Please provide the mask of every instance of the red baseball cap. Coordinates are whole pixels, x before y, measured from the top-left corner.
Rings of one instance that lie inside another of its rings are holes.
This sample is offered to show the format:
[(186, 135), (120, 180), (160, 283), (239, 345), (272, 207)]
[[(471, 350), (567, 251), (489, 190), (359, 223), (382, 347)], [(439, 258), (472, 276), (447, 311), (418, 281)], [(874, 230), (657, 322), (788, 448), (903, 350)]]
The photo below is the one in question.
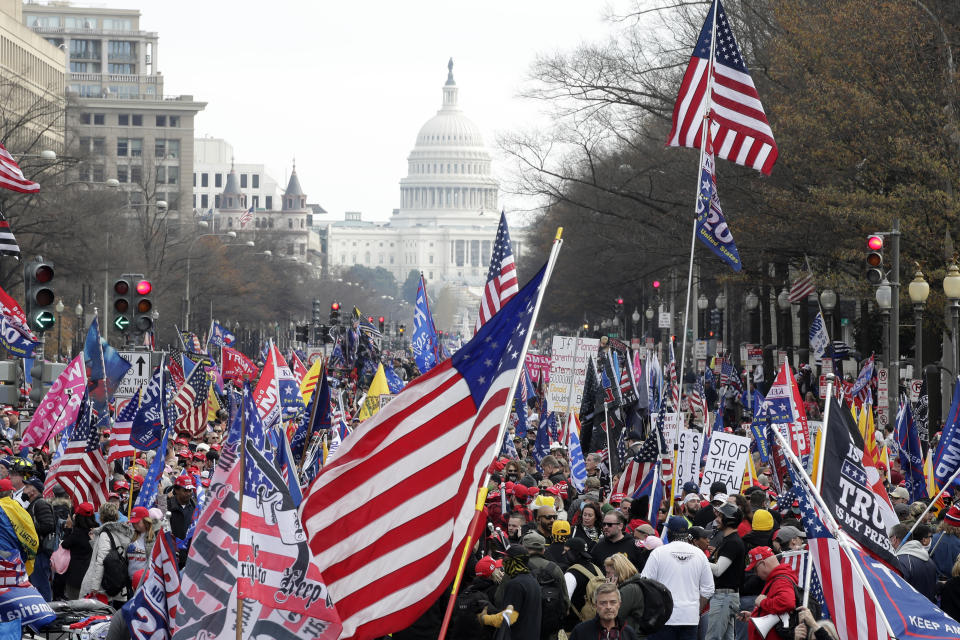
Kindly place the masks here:
[(142, 475), (136, 474), (137, 475), (133, 475), (131, 479), (134, 483), (143, 485), (141, 484), (144, 482), (144, 478)]
[(626, 494), (619, 492), (617, 493), (613, 493), (610, 497), (608, 501), (611, 504), (623, 502), (621, 501), (626, 498)]
[(177, 455), (178, 457), (191, 458), (192, 458), (192, 453), (189, 449), (185, 448), (178, 450)]
[(129, 483), (126, 482), (121, 480), (114, 483), (114, 490), (118, 491), (121, 489), (129, 489)]
[(13, 491), (12, 483), (9, 478), (2, 478), (0, 481), (0, 491)]
[(107, 499), (109, 500), (114, 498), (119, 499), (120, 497), (118, 493), (114, 492), (109, 492), (107, 495)]
[(495, 560), (490, 556), (484, 556), (476, 563), (475, 570), (476, 575), (486, 577), (490, 577), (496, 568), (502, 567), (502, 560)]
[(139, 522), (144, 518), (149, 516), (149, 510), (145, 507), (141, 506), (133, 507), (129, 520), (130, 524), (135, 524)]
[(193, 480), (193, 478), (189, 475), (184, 474), (179, 476), (175, 480), (175, 486), (186, 489), (194, 490), (195, 486)]
[(761, 547), (755, 547), (748, 552), (748, 565), (746, 568), (747, 572), (753, 570), (758, 563), (770, 557), (776, 556), (770, 547), (763, 546)]
[(88, 502), (84, 502), (79, 504), (75, 508), (75, 514), (82, 516), (94, 516), (94, 507), (92, 503)]
[(175, 442), (176, 445), (187, 446), (189, 445), (189, 440), (186, 438), (181, 436), (176, 439)]

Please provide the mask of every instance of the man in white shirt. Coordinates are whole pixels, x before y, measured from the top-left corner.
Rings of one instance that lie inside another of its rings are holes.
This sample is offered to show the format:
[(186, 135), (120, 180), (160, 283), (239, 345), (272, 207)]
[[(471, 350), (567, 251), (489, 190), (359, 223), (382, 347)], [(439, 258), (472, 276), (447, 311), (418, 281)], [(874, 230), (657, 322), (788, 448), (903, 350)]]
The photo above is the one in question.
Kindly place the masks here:
[(700, 615), (714, 592), (714, 579), (705, 553), (690, 543), (689, 524), (683, 516), (672, 516), (666, 524), (669, 543), (652, 550), (640, 576), (663, 583), (673, 596), (673, 613), (664, 627), (650, 636), (648, 640), (697, 640)]

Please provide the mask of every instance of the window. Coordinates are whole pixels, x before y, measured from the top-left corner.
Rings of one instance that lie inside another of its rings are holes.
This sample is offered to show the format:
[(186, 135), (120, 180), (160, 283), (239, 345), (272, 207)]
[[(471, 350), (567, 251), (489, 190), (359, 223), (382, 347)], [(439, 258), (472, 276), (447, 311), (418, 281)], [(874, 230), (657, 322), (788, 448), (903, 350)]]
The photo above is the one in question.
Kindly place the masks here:
[(431, 254), (428, 256), (428, 260), (429, 264), (433, 264), (434, 262), (434, 256), (435, 255)]
[(287, 219), (288, 223), (288, 228), (291, 229), (293, 228), (293, 221), (292, 217)]
[(179, 166), (166, 166), (167, 179), (166, 183), (170, 185), (175, 185), (179, 183), (179, 174), (180, 170)]
[(215, 208), (220, 208), (221, 206), (221, 199), (220, 195), (216, 195), (215, 198)]
[(180, 145), (180, 140), (162, 139), (157, 139), (155, 142), (155, 157), (160, 158), (175, 158), (179, 157)]
[(233, 227), (233, 218), (231, 217), (232, 218), (228, 218), (228, 227)]
[(287, 246), (287, 254), (290, 255), (294, 255), (294, 244), (292, 243), (288, 243)]
[(265, 208), (268, 210), (272, 210), (272, 196), (265, 196)]
[[(195, 188), (197, 185), (197, 174), (195, 173), (193, 173), (192, 182), (192, 186)], [(196, 207), (195, 203), (194, 206), (195, 207)]]
[(305, 256), (306, 249), (306, 245), (300, 242), (299, 247), (299, 253), (301, 256)]
[(201, 208), (205, 209), (208, 208), (208, 204), (209, 200), (207, 194), (201, 194), (200, 202), (201, 204)]
[(99, 126), (105, 125), (105, 114), (93, 114), (93, 124)]
[(172, 115), (168, 117), (168, 127), (180, 127), (180, 117)]
[(133, 41), (118, 41), (110, 40), (107, 45), (108, 51), (108, 60), (115, 61), (132, 61), (136, 60), (136, 43)]
[(268, 226), (269, 228), (273, 228), (274, 226), (274, 219), (271, 217), (268, 222)]
[(82, 62), (70, 61), (70, 71), (73, 73), (100, 73), (101, 69), (101, 65), (99, 63), (89, 62)]
[(240, 177), (240, 184), (241, 188), (247, 188), (247, 174), (241, 174)]
[(91, 124), (91, 114), (89, 113), (81, 113), (80, 118), (80, 120), (81, 124), (85, 124), (87, 125)]
[(130, 168), (130, 182), (137, 184), (142, 184), (143, 182), (142, 166), (138, 165), (132, 165)]
[(222, 187), (223, 174), (219, 173), (216, 173), (218, 174), (215, 174), (215, 187), (218, 188)]
[(155, 119), (156, 127), (165, 127), (166, 125), (166, 116), (164, 115), (157, 115)]
[(259, 209), (259, 196), (252, 196), (252, 201), (251, 203), (254, 209)]
[(136, 65), (131, 63), (118, 63), (108, 62), (108, 73), (114, 75), (132, 75), (136, 73)]
[(143, 138), (129, 138), (130, 155), (133, 157), (138, 157), (142, 156), (143, 142)]
[(209, 174), (207, 173), (202, 173), (201, 176), (201, 187), (208, 187), (209, 185)]
[(254, 189), (258, 189), (260, 185), (259, 184), (259, 174), (252, 174), (252, 186)]
[(471, 266), (475, 267), (479, 266), (479, 262), (480, 240), (470, 240), (470, 262)]
[(131, 117), (131, 121), (133, 126), (143, 126), (143, 116), (138, 114), (133, 114)]
[(128, 167), (121, 165), (117, 165), (117, 180), (121, 183), (127, 183), (129, 180), (128, 171)]
[(71, 39), (70, 44), (70, 56), (71, 60), (97, 60), (101, 59), (101, 42), (97, 40)]
[[(341, 264), (345, 264), (346, 260), (346, 255), (344, 254), (340, 256), (340, 262)], [(392, 260), (391, 261), (392, 263)]]
[(26, 17), (26, 23), (28, 27), (33, 28), (37, 27), (44, 28), (53, 28), (60, 27), (60, 16), (27, 15)]
[(125, 157), (129, 155), (129, 140), (126, 138), (117, 138), (117, 156), (121, 157)]
[(95, 17), (72, 16), (65, 17), (65, 27), (69, 29), (95, 29), (97, 26), (97, 21)]
[(378, 255), (379, 264), (384, 264), (384, 256), (381, 254)]
[(103, 182), (105, 179), (105, 167), (102, 165), (94, 165), (93, 168), (92, 180), (95, 182)]
[(129, 126), (130, 118), (129, 114), (118, 114), (118, 126)]
[(455, 240), (455, 264), (460, 267), (464, 266), (465, 262), (465, 257), (466, 245), (464, 240)]
[(485, 239), (482, 243), (482, 250), (481, 255), (483, 258), (485, 263), (488, 263), (492, 254), (491, 241)]
[(132, 22), (130, 19), (114, 18), (104, 18), (102, 21), (103, 25), (103, 29), (117, 31), (128, 31), (132, 30)]
[(390, 256), (389, 262), (390, 264), (394, 264), (394, 256)]

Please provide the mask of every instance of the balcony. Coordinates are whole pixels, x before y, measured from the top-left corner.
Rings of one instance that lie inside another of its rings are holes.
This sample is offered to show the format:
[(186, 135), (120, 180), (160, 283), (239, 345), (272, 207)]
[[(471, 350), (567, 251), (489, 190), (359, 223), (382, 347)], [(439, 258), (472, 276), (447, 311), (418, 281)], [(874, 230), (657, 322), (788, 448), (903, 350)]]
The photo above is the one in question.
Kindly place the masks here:
[(75, 33), (87, 35), (91, 34), (107, 36), (121, 36), (127, 38), (134, 37), (139, 38), (154, 39), (158, 39), (158, 32), (153, 32), (134, 30), (116, 30), (93, 28), (84, 28), (48, 27), (36, 26), (32, 28), (37, 34), (71, 34)]

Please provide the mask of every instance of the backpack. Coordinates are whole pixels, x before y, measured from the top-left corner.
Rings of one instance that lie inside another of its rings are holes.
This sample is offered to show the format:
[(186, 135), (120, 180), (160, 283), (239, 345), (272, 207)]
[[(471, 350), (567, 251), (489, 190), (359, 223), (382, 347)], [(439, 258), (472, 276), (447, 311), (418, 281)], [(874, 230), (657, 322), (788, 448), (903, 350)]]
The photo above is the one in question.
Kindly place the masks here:
[[(783, 578), (789, 580), (793, 589), (795, 601), (795, 605), (789, 613), (789, 621), (786, 626), (781, 620), (777, 622), (774, 628), (778, 635), (786, 640), (794, 638), (796, 627), (800, 624), (799, 615), (796, 609), (803, 603), (803, 591), (801, 587), (788, 576), (778, 576), (778, 579)], [(807, 607), (815, 620), (819, 620), (823, 617), (820, 604), (813, 596), (808, 599)]]
[(605, 576), (597, 568), (597, 573), (593, 573), (588, 570), (582, 565), (578, 564), (570, 566), (569, 570), (576, 572), (587, 578), (584, 605), (579, 611), (571, 604), (571, 607), (581, 621), (586, 621), (595, 617), (597, 613), (595, 605), (594, 595), (597, 587), (607, 581)]
[(637, 577), (630, 582), (638, 586), (641, 593), (643, 605), (641, 614), (635, 618), (636, 630), (639, 635), (646, 636), (658, 631), (664, 626), (671, 616), (673, 611), (673, 600), (670, 592), (665, 585), (655, 580), (641, 577)]
[(557, 633), (562, 627), (562, 623), (566, 613), (564, 598), (565, 585), (557, 581), (555, 577), (545, 568), (535, 569), (531, 568), (531, 572), (536, 579), (541, 589), (541, 638), (550, 636)]
[(111, 547), (104, 559), (101, 586), (102, 590), (109, 596), (114, 597), (129, 586), (128, 560), (125, 554), (117, 546), (114, 538), (110, 530), (104, 530), (110, 539)]
[(477, 615), (481, 613), (485, 606), (492, 609), (486, 594), (482, 591), (468, 591), (457, 593), (450, 621), (448, 637), (469, 640), (484, 640), (492, 634), (477, 620)]

